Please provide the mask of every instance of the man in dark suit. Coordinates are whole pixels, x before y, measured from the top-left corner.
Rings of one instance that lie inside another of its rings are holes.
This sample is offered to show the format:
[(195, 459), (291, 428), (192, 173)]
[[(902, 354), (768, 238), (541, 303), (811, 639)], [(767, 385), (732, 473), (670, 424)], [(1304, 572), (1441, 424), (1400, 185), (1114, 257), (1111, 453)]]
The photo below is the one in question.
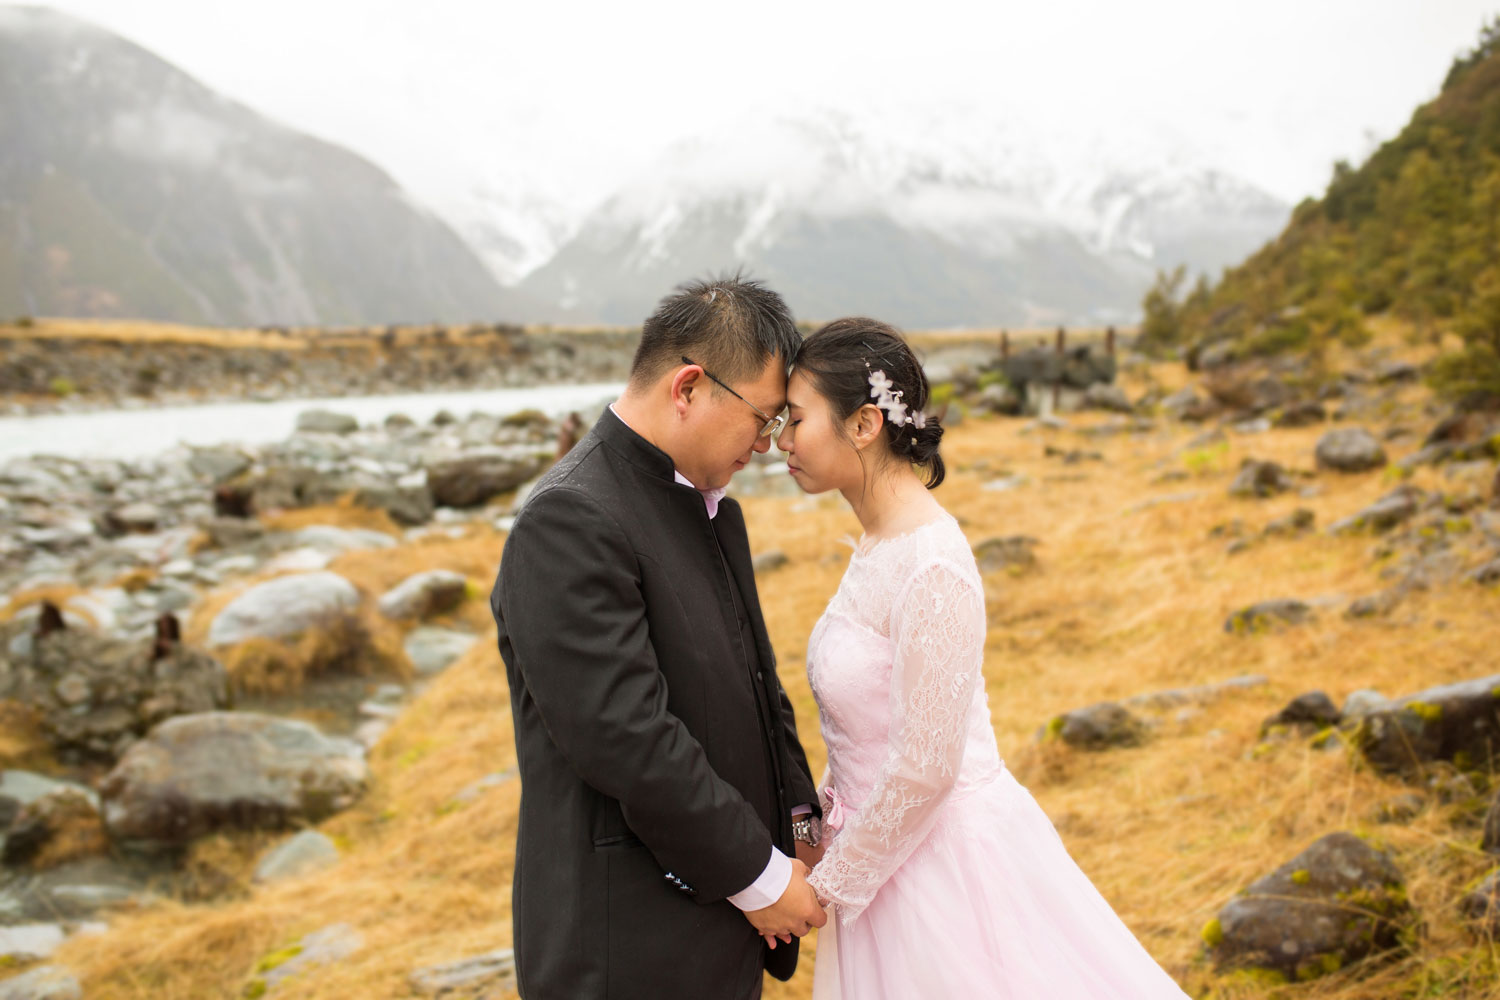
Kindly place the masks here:
[(539, 482), (518, 514), (503, 554), (492, 602), (510, 688), (522, 792), (513, 893), (514, 940), (520, 988), (525, 1000), (743, 1000), (760, 996), (763, 971), (785, 980), (796, 968), (798, 937), (827, 922), (796, 855), (794, 837), (817, 843), (816, 793), (762, 620), (742, 512), (723, 492), (732, 474), (768, 448), (785, 402), (786, 371), (801, 339), (781, 298), (756, 282), (734, 279), (684, 285), (647, 319), (626, 390), (585, 437)]

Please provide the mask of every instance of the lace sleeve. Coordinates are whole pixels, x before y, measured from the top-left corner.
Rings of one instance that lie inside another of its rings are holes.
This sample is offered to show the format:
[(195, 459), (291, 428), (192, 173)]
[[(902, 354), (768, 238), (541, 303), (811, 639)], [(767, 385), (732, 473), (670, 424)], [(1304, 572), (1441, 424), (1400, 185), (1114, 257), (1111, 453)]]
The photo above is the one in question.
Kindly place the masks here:
[(982, 665), (986, 613), (977, 583), (946, 562), (926, 566), (912, 578), (893, 610), (891, 636), (895, 650), (891, 689), (892, 714), (887, 754), (870, 795), (834, 836), (809, 879), (820, 897), (835, 904), (841, 924), (855, 921), (880, 888), (929, 833), (957, 777), (966, 740), (968, 716)]

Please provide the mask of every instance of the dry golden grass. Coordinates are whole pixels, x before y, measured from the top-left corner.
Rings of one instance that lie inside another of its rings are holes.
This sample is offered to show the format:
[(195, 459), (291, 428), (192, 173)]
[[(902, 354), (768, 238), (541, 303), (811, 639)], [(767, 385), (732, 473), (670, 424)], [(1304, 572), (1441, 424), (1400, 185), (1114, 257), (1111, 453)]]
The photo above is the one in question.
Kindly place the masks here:
[[(985, 679), (1000, 750), (1055, 822), (1074, 857), (1150, 951), (1192, 994), (1221, 1000), (1495, 996), (1496, 955), (1470, 941), (1454, 910), (1459, 891), (1487, 868), (1472, 813), (1435, 803), (1406, 825), (1378, 824), (1374, 812), (1406, 787), (1371, 774), (1340, 750), (1322, 751), (1296, 740), (1255, 748), (1260, 721), (1298, 693), (1320, 687), (1337, 701), (1356, 688), (1374, 687), (1393, 695), (1493, 671), (1497, 592), (1459, 583), (1414, 595), (1386, 621), (1350, 622), (1339, 614), (1347, 600), (1381, 587), (1370, 539), (1311, 536), (1269, 540), (1233, 557), (1210, 529), (1238, 518), (1252, 530), (1300, 505), (1315, 511), (1320, 528), (1377, 498), (1392, 485), (1384, 474), (1317, 477), (1322, 492), (1312, 499), (1233, 500), (1226, 489), (1242, 457), (1255, 456), (1310, 471), (1318, 428), (1230, 438), (1225, 446), (1184, 450), (1194, 428), (1163, 429), (1146, 435), (1087, 438), (1071, 431), (1025, 433), (1020, 421), (970, 420), (944, 442), (952, 476), (938, 494), (975, 542), (993, 535), (1032, 535), (1040, 540), (1035, 571), (991, 575)], [(350, 921), (366, 936), (361, 953), (297, 981), (298, 998), (404, 997), (410, 969), (508, 945), (511, 866), (519, 788), (512, 782), (484, 792), (470, 805), (455, 805), (456, 792), (515, 760), (503, 672), (492, 641), (486, 641), (435, 681), (373, 751), (374, 788), (357, 807), (321, 826), (346, 849), (338, 869), (281, 886), (245, 889), (244, 875), (267, 836), (202, 844), (200, 863), (246, 895), (213, 904), (170, 903), (114, 918), (108, 935), (66, 943), (55, 960), (77, 970), (94, 1000), (237, 997), (257, 960), (330, 923)], [(1394, 849), (1427, 929), (1418, 953), (1292, 988), (1212, 976), (1201, 958), (1200, 929), (1237, 890), (1336, 829), (1368, 832)], [(791, 562), (760, 580), (762, 605), (814, 770), (827, 759), (804, 669), (805, 640), (848, 563), (840, 538), (859, 529), (837, 498), (745, 500), (753, 551), (781, 547)], [(1167, 711), (1150, 742), (1139, 748), (1087, 755), (1033, 740), (1049, 716), (1093, 701), (1262, 673), (1270, 682), (1185, 712)], [(428, 539), (392, 550), (349, 553), (333, 565), (372, 595), (418, 569), (449, 565), (486, 591), (504, 539), (480, 531), (460, 540)], [(1225, 633), (1224, 617), (1243, 604), (1279, 596), (1328, 599), (1311, 625), (1245, 638)], [(811, 960), (789, 984), (767, 983), (769, 1000), (803, 1000), (810, 995)], [(1047, 444), (1102, 452), (1106, 461), (1067, 465), (1043, 453)], [(1029, 480), (1011, 493), (980, 488), (1003, 470)], [(454, 617), (476, 627), (488, 621), (483, 600), (469, 600)], [(1164, 369), (1135, 376), (1170, 383), (1183, 376)], [(1415, 480), (1433, 489), (1445, 483), (1429, 470)]]
[(11, 700), (0, 700), (0, 768), (49, 772), (57, 768), (51, 757), (50, 747), (41, 730), (38, 713), (29, 706)]
[[(86, 593), (86, 589), (75, 584), (51, 584), (32, 588), (12, 594), (5, 606), (0, 607), (0, 623), (12, 621), (16, 616), (27, 608), (47, 601), (62, 609), (69, 599)], [(92, 622), (92, 616), (83, 608), (69, 610)]]
[(332, 504), (283, 510), (262, 516), (260, 520), (269, 532), (293, 532), (307, 527), (328, 525), (349, 529), (363, 529), (381, 532), (399, 538), (402, 530), (385, 510), (361, 506), (355, 503), (352, 496), (347, 496)]
[(117, 341), (168, 344), (183, 344), (232, 348), (265, 348), (298, 350), (308, 345), (304, 339), (248, 329), (204, 327), (136, 320), (37, 318), (24, 327), (11, 323), (0, 323), (0, 339), (43, 339)]

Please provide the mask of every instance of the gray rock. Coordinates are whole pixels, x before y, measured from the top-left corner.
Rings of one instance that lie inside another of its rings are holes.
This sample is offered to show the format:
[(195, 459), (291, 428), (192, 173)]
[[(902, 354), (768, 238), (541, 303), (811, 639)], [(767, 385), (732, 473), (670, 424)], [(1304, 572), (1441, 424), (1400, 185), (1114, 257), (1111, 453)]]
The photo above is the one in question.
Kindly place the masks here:
[(1274, 462), (1246, 459), (1229, 490), (1230, 496), (1266, 498), (1295, 488), (1295, 483), (1282, 466)]
[(786, 566), (790, 561), (785, 552), (779, 549), (772, 549), (761, 553), (755, 556), (752, 561), (753, 570), (757, 575), (769, 573)]
[(345, 579), (331, 572), (312, 572), (277, 578), (255, 586), (242, 593), (221, 611), (210, 626), (208, 642), (212, 646), (222, 646), (242, 642), (252, 638), (273, 638), (300, 633), (356, 608), (361, 600), (358, 590)]
[(79, 982), (71, 972), (59, 966), (44, 965), (0, 982), (0, 1000), (82, 1000), (83, 994)]
[(1159, 404), (1162, 411), (1175, 419), (1185, 419), (1186, 414), (1200, 410), (1205, 406), (1205, 400), (1201, 397), (1190, 387), (1186, 387), (1163, 398)]
[(33, 961), (50, 957), (66, 938), (66, 932), (59, 923), (34, 923), (0, 927), (0, 962), (10, 959), (17, 961)]
[(1054, 717), (1045, 727), (1044, 734), (1047, 738), (1056, 738), (1073, 747), (1088, 750), (1101, 750), (1113, 747), (1138, 745), (1144, 741), (1148, 731), (1146, 724), (1116, 702), (1102, 702)]
[(1297, 428), (1325, 422), (1327, 418), (1327, 411), (1321, 403), (1314, 401), (1292, 403), (1284, 408), (1273, 418), (1273, 426), (1281, 428)]
[(396, 523), (409, 526), (424, 524), (431, 520), (434, 512), (434, 500), (424, 476), (421, 481), (414, 483), (365, 481), (352, 485), (350, 492), (354, 504), (363, 508), (386, 511)]
[(1380, 365), (1375, 374), (1375, 381), (1381, 385), (1417, 382), (1420, 377), (1420, 369), (1415, 365), (1409, 362), (1397, 361), (1389, 361)]
[(1269, 521), (1261, 533), (1268, 537), (1279, 536), (1291, 536), (1306, 533), (1313, 529), (1316, 518), (1315, 514), (1312, 510), (1305, 508), (1297, 508), (1289, 514)]
[(1372, 689), (1358, 689), (1347, 695), (1341, 710), (1343, 716), (1347, 718), (1355, 718), (1362, 717), (1376, 711), (1380, 711), (1391, 707), (1393, 701), (1377, 691)]
[(200, 529), (207, 535), (210, 547), (221, 549), (234, 549), (253, 545), (265, 536), (265, 528), (257, 521), (245, 518), (229, 517), (216, 517), (199, 524)]
[(405, 651), (417, 674), (421, 676), (429, 676), (440, 672), (469, 650), (477, 639), (473, 634), (435, 627), (423, 627), (414, 628), (406, 637), (404, 644)]
[(248, 713), (216, 712), (172, 718), (131, 747), (100, 788), (106, 825), (114, 839), (145, 850), (180, 849), (198, 836), (223, 828), (281, 827), (300, 822), (314, 823), (352, 804), (362, 793), (369, 776), (362, 748), (354, 741), (327, 737), (307, 723)]
[(1123, 702), (1127, 707), (1160, 710), (1186, 704), (1206, 704), (1217, 700), (1226, 695), (1255, 689), (1269, 684), (1269, 677), (1259, 674), (1236, 676), (1222, 681), (1201, 685), (1148, 692), (1129, 697)]
[(428, 485), (435, 503), (442, 506), (461, 508), (477, 506), (497, 495), (517, 488), (537, 475), (545, 465), (546, 458), (534, 448), (526, 447), (473, 448), (460, 456), (436, 459), (427, 464)]
[(1123, 389), (1114, 384), (1098, 382), (1088, 386), (1083, 397), (1083, 407), (1090, 409), (1126, 413), (1134, 413), (1134, 407)]
[(984, 387), (980, 392), (975, 406), (978, 411), (1018, 417), (1024, 410), (1024, 400), (1021, 394), (1011, 385), (1003, 383), (995, 383)]
[(1468, 574), (1468, 579), (1482, 585), (1488, 585), (1500, 583), (1500, 558), (1496, 558), (1482, 565)]
[(1423, 491), (1409, 485), (1402, 485), (1355, 515), (1343, 519), (1330, 526), (1329, 533), (1342, 534), (1360, 531), (1386, 532), (1406, 521), (1417, 513), (1426, 496)]
[(1394, 610), (1406, 596), (1407, 590), (1398, 586), (1356, 599), (1349, 604), (1344, 613), (1347, 619), (1363, 619), (1384, 616)]
[(316, 409), (304, 411), (299, 414), (296, 421), (296, 430), (300, 433), (326, 433), (344, 435), (358, 430), (359, 425), (357, 419), (349, 415), (326, 410)]
[(381, 532), (364, 529), (349, 529), (328, 525), (312, 525), (292, 532), (288, 538), (289, 546), (311, 548), (334, 555), (355, 551), (393, 548), (396, 543), (395, 539)]
[(1028, 536), (1008, 536), (985, 539), (974, 546), (975, 559), (981, 572), (991, 572), (1005, 570), (1014, 572), (1034, 568), (1037, 563), (1035, 548), (1040, 544), (1038, 539)]
[(1311, 691), (1296, 697), (1278, 712), (1265, 720), (1262, 725), (1263, 737), (1275, 727), (1317, 730), (1336, 725), (1341, 721), (1341, 713), (1324, 691)]
[(254, 883), (263, 884), (277, 882), (325, 870), (337, 864), (341, 854), (331, 839), (316, 830), (303, 830), (274, 847), (258, 862), (253, 878)]
[(1340, 428), (1328, 432), (1321, 437), (1315, 448), (1315, 456), (1319, 468), (1351, 473), (1362, 472), (1384, 466), (1388, 460), (1386, 453), (1376, 438), (1365, 428)]
[(86, 797), (97, 807), (98, 802), (97, 795), (86, 787), (69, 782), (60, 781), (22, 770), (0, 770), (0, 830), (7, 828), (22, 809), (53, 793), (66, 790), (76, 792)]
[(29, 864), (47, 844), (61, 834), (68, 834), (70, 842), (66, 847), (75, 854), (103, 853), (106, 847), (96, 796), (90, 791), (62, 785), (23, 807), (11, 820), (0, 839), (0, 861), (9, 866), (16, 867)]
[(163, 509), (154, 504), (143, 501), (136, 501), (112, 509), (105, 514), (103, 520), (108, 532), (113, 535), (132, 533), (147, 533), (155, 531), (165, 518)]
[(477, 956), (416, 970), (409, 977), (409, 985), (417, 994), (449, 1000), (496, 1000), (513, 992), (516, 987), (515, 955), (511, 949), (500, 949)]
[(1461, 900), (1460, 911), (1474, 933), (1482, 939), (1493, 940), (1500, 937), (1500, 869), (1490, 873)]
[(245, 472), (253, 464), (250, 457), (237, 449), (220, 447), (195, 449), (188, 461), (188, 467), (194, 475), (216, 484), (233, 478)]
[[(0, 697), (22, 702), (40, 712), (42, 732), (59, 755), (112, 762), (131, 743), (157, 723), (174, 715), (211, 710), (229, 704), (228, 677), (222, 665), (206, 653), (174, 642), (116, 639), (72, 627), (30, 639), (23, 656), (11, 655), (8, 670), (0, 670)], [(14, 628), (29, 628), (24, 622), (0, 627), (0, 637), (12, 636)]]
[(359, 951), (364, 943), (362, 935), (348, 923), (339, 923), (321, 929), (303, 937), (294, 949), (289, 949), (290, 956), (286, 961), (260, 972), (251, 982), (251, 990), (262, 996), (272, 995), (301, 974), (311, 969), (346, 959)]
[(1361, 716), (1351, 739), (1378, 772), (1420, 775), (1428, 765), (1437, 761), (1451, 762), (1463, 769), (1493, 770), (1500, 762), (1500, 674), (1433, 688), (1401, 698), (1385, 708), (1371, 710)]
[(414, 574), (380, 597), (377, 604), (379, 610), (385, 617), (396, 620), (418, 619), (452, 610), (462, 603), (467, 593), (467, 580), (463, 574), (446, 570), (433, 570)]
[(1257, 603), (1234, 612), (1225, 622), (1224, 631), (1238, 635), (1261, 634), (1278, 625), (1299, 625), (1310, 621), (1313, 616), (1312, 608), (1308, 603), (1295, 599), (1276, 599)]
[(1333, 833), (1321, 838), (1294, 859), (1254, 883), (1226, 905), (1204, 931), (1204, 939), (1218, 971), (1242, 968), (1270, 970), (1294, 982), (1314, 978), (1398, 945), (1400, 934), (1414, 919), (1405, 894), (1403, 877), (1389, 856), (1348, 833)]

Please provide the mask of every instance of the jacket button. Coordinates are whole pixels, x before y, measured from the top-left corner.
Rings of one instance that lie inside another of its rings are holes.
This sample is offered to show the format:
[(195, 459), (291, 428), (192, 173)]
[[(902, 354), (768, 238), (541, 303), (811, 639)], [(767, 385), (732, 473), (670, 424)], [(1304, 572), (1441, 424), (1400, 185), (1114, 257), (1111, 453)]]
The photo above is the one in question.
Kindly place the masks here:
[(764, 672), (758, 669), (756, 676), (758, 681), (764, 681)]

